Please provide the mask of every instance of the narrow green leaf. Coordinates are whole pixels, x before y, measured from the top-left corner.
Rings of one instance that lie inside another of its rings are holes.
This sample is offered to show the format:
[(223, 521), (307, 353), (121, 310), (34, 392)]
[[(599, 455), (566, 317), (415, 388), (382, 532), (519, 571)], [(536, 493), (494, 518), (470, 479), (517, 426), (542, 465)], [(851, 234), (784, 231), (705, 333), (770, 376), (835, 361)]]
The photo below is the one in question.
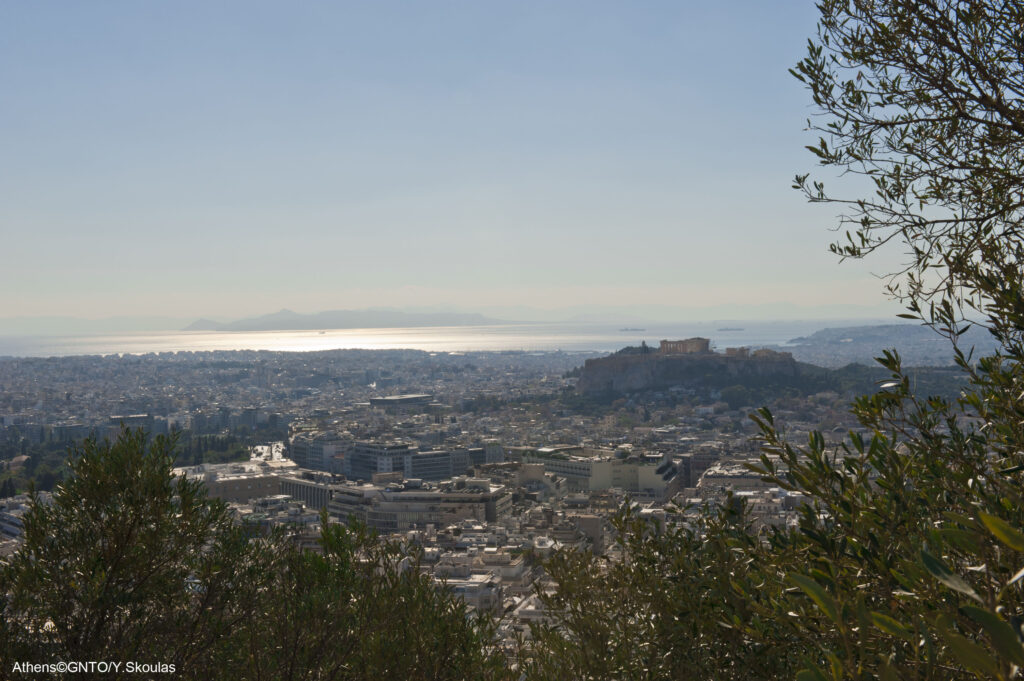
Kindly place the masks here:
[(795, 574), (790, 574), (789, 577), (791, 581), (803, 590), (828, 617), (836, 623), (840, 623), (840, 614), (838, 605), (835, 600), (822, 586), (812, 579), (803, 575)]
[(829, 652), (827, 655), (830, 665), (832, 677), (835, 681), (840, 681), (843, 677), (843, 670), (842, 665), (838, 657), (833, 653)]
[(818, 148), (813, 146), (807, 145), (805, 148), (820, 158), (824, 158), (824, 153)]
[(1016, 551), (1020, 552), (1024, 552), (1024, 535), (1005, 521), (998, 517), (987, 513), (981, 512), (979, 515), (980, 519), (993, 535), (1002, 542)]
[(974, 519), (964, 515), (946, 511), (942, 513), (943, 517), (946, 519), (964, 526), (964, 527), (981, 529), (981, 524)]
[(964, 667), (983, 674), (991, 678), (1000, 678), (1000, 667), (987, 650), (965, 638), (946, 629), (942, 634), (953, 655)]
[(828, 681), (825, 675), (816, 667), (811, 667), (813, 668), (800, 670), (796, 676), (796, 681)]
[(981, 625), (988, 636), (999, 655), (1019, 666), (1024, 666), (1024, 650), (1018, 637), (1011, 626), (996, 614), (988, 610), (969, 605), (963, 607), (962, 611)]
[(871, 625), (871, 620), (864, 601), (864, 595), (857, 596), (856, 611), (858, 626), (865, 630)]
[(915, 634), (914, 630), (908, 626), (889, 616), (872, 610), (870, 614), (871, 619), (875, 626), (889, 634), (903, 639), (913, 641)]
[(957, 528), (944, 528), (936, 531), (945, 541), (954, 546), (970, 553), (980, 553), (982, 550), (982, 545), (978, 534), (970, 531)]
[(952, 572), (943, 562), (926, 551), (922, 549), (921, 554), (921, 563), (930, 574), (942, 583), (953, 590), (968, 596), (979, 602), (983, 601), (970, 585), (958, 575)]

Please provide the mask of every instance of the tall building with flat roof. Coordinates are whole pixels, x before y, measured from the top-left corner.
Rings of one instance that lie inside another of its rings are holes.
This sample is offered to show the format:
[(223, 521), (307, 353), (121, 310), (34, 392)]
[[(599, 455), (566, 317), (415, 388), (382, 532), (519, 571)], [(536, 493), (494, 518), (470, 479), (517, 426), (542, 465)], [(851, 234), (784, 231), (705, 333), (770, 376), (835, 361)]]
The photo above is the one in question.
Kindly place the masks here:
[[(429, 452), (417, 452), (406, 454), (403, 461), (405, 477), (436, 481), (451, 478), (453, 474), (453, 457), (450, 451), (431, 451)], [(459, 472), (464, 473), (465, 467)]]
[(413, 444), (402, 442), (363, 442), (355, 442), (345, 458), (345, 474), (351, 480), (371, 481), (375, 474), (399, 472), (406, 478), (411, 478), (434, 481), (444, 480), (466, 472), (470, 464), (470, 455), (467, 450), (447, 451), (419, 451)]
[(384, 473), (398, 471), (405, 472), (405, 456), (415, 453), (414, 445), (403, 442), (374, 442), (362, 441), (354, 443), (345, 460), (345, 474), (351, 480), (372, 480), (373, 473)]
[(288, 456), (300, 467), (315, 470), (331, 472), (337, 472), (338, 463), (343, 461), (346, 452), (350, 444), (350, 440), (346, 440), (333, 433), (323, 432), (307, 432), (294, 435), (289, 444)]

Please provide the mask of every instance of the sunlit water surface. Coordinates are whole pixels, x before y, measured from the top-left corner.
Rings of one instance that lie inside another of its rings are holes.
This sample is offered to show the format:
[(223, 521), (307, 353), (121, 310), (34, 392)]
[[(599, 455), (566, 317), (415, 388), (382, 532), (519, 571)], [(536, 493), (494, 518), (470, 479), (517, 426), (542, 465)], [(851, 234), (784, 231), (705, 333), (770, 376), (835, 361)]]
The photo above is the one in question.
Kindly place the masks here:
[(480, 326), (396, 328), (245, 332), (185, 332), (177, 331), (85, 336), (0, 336), (0, 356), (48, 356), (138, 354), (188, 351), (264, 350), (273, 351), (318, 351), (340, 349), (414, 349), (439, 352), (480, 351), (528, 351), (607, 352), (646, 341), (648, 345), (657, 346), (660, 339), (679, 339), (697, 336), (711, 338), (715, 347), (783, 345), (793, 338), (809, 334), (827, 326), (842, 326), (850, 323), (814, 321), (744, 322), (714, 322), (650, 325), (643, 328), (618, 328), (608, 324), (507, 324)]

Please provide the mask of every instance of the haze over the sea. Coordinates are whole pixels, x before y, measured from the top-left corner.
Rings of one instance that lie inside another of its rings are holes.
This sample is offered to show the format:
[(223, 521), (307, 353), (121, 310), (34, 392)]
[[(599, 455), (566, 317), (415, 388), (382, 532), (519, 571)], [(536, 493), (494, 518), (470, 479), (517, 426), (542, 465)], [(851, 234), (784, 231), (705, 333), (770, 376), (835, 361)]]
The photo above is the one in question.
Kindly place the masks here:
[(898, 271), (901, 253), (840, 265), (826, 252), (835, 218), (832, 208), (809, 205), (790, 187), (793, 176), (815, 166), (804, 146), (817, 141), (803, 131), (809, 110), (803, 86), (788, 74), (817, 20), (814, 4), (742, 1), (726, 3), (569, 1), (492, 3), (291, 3), (182, 1), (173, 3), (5, 3), (0, 10), (0, 150), (0, 223), (3, 227), (0, 318), (134, 317), (177, 318), (179, 329), (202, 317), (223, 321), (289, 308), (307, 314), (322, 310), (379, 307), (482, 314), (507, 321), (557, 321), (527, 310), (577, 309), (582, 316), (611, 309), (647, 320), (652, 307), (735, 308), (702, 318), (813, 318), (819, 314), (772, 311), (775, 305), (877, 307), (883, 299), (875, 272)]
[[(657, 323), (646, 327), (620, 327), (603, 323), (498, 324), (479, 326), (241, 332), (160, 332), (57, 336), (0, 336), (0, 356), (47, 356), (133, 354), (160, 352), (252, 350), (287, 351), (312, 351), (342, 349), (413, 349), (440, 352), (478, 351), (523, 351), (610, 352), (643, 342), (656, 347), (660, 340), (698, 336), (710, 338), (717, 347), (785, 345), (790, 339), (808, 335), (825, 327), (820, 320), (788, 321), (747, 321), (727, 320), (678, 324)], [(863, 324), (863, 320), (832, 320), (832, 326)]]

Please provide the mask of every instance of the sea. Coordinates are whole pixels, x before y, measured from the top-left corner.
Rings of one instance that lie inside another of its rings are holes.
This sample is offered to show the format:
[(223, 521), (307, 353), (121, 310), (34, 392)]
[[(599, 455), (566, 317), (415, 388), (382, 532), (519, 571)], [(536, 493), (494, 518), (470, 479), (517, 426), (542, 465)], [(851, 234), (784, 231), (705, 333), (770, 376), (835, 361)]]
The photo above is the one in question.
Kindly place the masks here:
[(64, 336), (32, 336), (0, 335), (0, 357), (44, 357), (247, 350), (303, 352), (342, 349), (413, 349), (434, 352), (511, 351), (542, 352), (612, 352), (627, 346), (637, 346), (644, 342), (656, 348), (661, 339), (710, 338), (713, 348), (786, 346), (794, 339), (827, 327), (858, 326), (880, 322), (863, 320), (731, 321), (653, 324), (625, 327), (604, 323), (510, 323), (476, 326), (340, 329), (246, 332), (175, 331)]

